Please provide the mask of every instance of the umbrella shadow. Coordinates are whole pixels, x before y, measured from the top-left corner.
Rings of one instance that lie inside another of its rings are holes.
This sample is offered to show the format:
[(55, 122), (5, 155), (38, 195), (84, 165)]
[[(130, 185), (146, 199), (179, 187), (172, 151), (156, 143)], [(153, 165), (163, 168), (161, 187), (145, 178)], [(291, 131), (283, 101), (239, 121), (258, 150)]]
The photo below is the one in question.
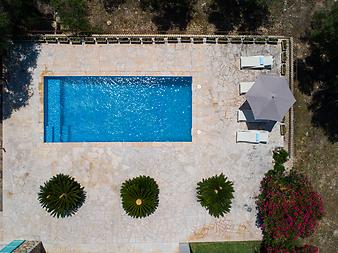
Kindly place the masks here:
[(10, 118), (13, 112), (18, 110), (22, 107), (26, 106), (29, 100), (33, 93), (31, 85), (32, 77), (32, 72), (36, 65), (37, 58), (39, 54), (40, 50), (37, 44), (29, 42), (23, 43), (17, 43), (10, 49), (8, 54), (4, 61), (4, 66), (6, 70), (4, 74), (4, 82), (2, 92), (2, 101), (3, 105), (2, 112), (2, 119), (4, 120)]
[(250, 104), (249, 104), (247, 100), (240, 106), (240, 108), (238, 109), (243, 110), (251, 110)]
[[(266, 131), (271, 132), (277, 122), (275, 121), (269, 120), (267, 120), (263, 122), (245, 122), (247, 126), (248, 130), (262, 130)], [(252, 110), (248, 101), (245, 101), (240, 107), (239, 109), (242, 110)]]
[(268, 121), (266, 122), (252, 123), (248, 123), (247, 121), (246, 125), (247, 123), (248, 130), (262, 130), (266, 131), (271, 132), (274, 127), (276, 123), (276, 121)]

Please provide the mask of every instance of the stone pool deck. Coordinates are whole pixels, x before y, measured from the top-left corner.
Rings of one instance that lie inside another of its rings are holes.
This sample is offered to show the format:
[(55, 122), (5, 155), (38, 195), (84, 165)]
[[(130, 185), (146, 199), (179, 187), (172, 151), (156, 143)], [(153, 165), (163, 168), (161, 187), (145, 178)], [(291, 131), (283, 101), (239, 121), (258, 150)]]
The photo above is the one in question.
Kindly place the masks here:
[[(261, 231), (256, 225), (255, 197), (259, 189), (259, 182), (272, 163), (272, 149), (283, 145), (278, 124), (271, 131), (269, 144), (236, 144), (236, 131), (248, 129), (246, 123), (237, 123), (236, 112), (246, 99), (239, 95), (239, 81), (254, 81), (259, 74), (269, 72), (280, 74), (280, 45), (213, 45), (201, 44), (127, 45), (52, 45), (44, 44), (34, 46), (37, 52), (33, 59), (25, 61), (14, 58), (12, 64), (19, 71), (28, 69), (31, 74), (31, 78), (14, 75), (9, 80), (13, 86), (27, 80), (31, 92), (27, 104), (14, 112), (3, 123), (3, 145), (7, 152), (3, 154), (3, 174), (4, 182), (3, 211), (0, 218), (1, 243), (14, 239), (41, 240), (49, 253), (117, 252), (122, 253), (178, 253), (179, 242), (230, 240), (256, 240), (261, 238)], [(43, 144), (43, 79), (44, 75), (185, 75), (193, 77), (193, 143), (77, 143)], [(74, 217), (62, 219), (53, 218), (40, 207), (37, 197), (40, 185), (54, 175), (60, 172), (73, 175), (87, 190), (87, 201)], [(126, 215), (121, 206), (119, 194), (121, 183), (125, 180), (142, 174), (154, 177), (160, 188), (160, 204), (155, 214), (143, 219), (134, 219)], [(219, 219), (214, 218), (196, 201), (195, 190), (197, 182), (204, 178), (222, 172), (234, 182), (235, 196), (230, 213)], [(272, 55), (276, 58), (272, 71), (258, 70), (239, 70), (240, 55)], [(21, 50), (19, 45), (15, 50)]]

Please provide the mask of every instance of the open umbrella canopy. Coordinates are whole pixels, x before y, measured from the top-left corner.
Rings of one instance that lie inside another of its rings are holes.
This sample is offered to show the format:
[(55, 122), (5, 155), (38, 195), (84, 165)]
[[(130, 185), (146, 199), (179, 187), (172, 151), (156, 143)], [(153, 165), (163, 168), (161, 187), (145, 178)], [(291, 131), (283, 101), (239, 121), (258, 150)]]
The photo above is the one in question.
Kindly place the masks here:
[(287, 81), (284, 77), (280, 77), (272, 75), (260, 75), (256, 80), (254, 84), (245, 96), (253, 112), (255, 119), (260, 120), (268, 120), (281, 121), (286, 113), (295, 102), (296, 101), (290, 89)]

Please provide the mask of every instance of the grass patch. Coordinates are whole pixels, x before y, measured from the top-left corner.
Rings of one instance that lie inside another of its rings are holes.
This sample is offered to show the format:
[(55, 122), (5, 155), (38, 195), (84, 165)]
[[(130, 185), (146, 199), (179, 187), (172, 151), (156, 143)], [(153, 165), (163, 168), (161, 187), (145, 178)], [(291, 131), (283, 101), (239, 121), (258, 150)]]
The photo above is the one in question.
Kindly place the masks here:
[(260, 247), (261, 241), (231, 241), (227, 242), (202, 242), (190, 243), (191, 253), (256, 253), (260, 252)]

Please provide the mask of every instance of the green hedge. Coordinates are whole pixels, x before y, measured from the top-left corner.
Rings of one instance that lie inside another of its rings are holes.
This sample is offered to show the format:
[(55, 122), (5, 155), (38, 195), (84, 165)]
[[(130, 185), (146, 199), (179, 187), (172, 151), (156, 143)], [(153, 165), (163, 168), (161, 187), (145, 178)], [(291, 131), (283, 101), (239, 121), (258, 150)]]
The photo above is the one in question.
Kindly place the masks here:
[(191, 253), (259, 253), (260, 251), (260, 246), (261, 242), (259, 241), (230, 241), (226, 242), (222, 242), (190, 243), (190, 245)]

